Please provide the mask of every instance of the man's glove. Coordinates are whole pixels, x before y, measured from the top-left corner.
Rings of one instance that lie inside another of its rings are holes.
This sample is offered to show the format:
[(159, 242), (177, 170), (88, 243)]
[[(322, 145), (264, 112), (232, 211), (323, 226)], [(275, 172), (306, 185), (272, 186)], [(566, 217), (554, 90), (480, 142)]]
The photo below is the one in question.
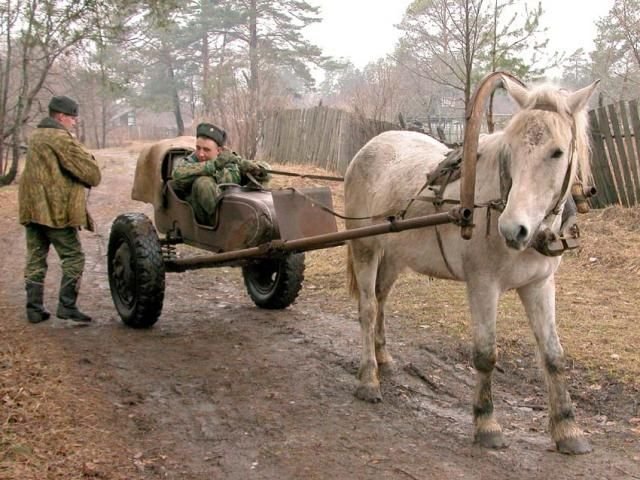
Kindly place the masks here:
[(272, 176), (268, 172), (271, 167), (267, 162), (261, 161), (256, 161), (252, 170), (252, 174), (260, 183), (264, 183), (270, 180)]

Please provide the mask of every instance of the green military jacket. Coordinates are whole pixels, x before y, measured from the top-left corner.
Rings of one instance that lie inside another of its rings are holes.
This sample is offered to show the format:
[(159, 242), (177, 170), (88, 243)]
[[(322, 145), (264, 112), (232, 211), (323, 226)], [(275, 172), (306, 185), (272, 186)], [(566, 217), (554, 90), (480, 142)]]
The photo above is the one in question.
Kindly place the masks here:
[(194, 153), (184, 158), (174, 169), (172, 174), (174, 190), (180, 194), (186, 195), (190, 193), (193, 182), (200, 176), (212, 176), (218, 184), (229, 183), (244, 185), (249, 181), (247, 174), (254, 176), (259, 182), (264, 183), (268, 181), (270, 177), (265, 170), (270, 167), (264, 162), (255, 162), (241, 157), (230, 151), (225, 150), (214, 159), (203, 162), (199, 162)]
[(54, 228), (77, 227), (88, 227), (88, 215), (86, 209), (86, 188), (98, 185), (101, 180), (101, 173), (93, 156), (59, 123), (52, 118), (45, 117), (29, 140), (25, 167), (20, 179), (19, 188), (19, 220), (21, 224), (36, 223)]

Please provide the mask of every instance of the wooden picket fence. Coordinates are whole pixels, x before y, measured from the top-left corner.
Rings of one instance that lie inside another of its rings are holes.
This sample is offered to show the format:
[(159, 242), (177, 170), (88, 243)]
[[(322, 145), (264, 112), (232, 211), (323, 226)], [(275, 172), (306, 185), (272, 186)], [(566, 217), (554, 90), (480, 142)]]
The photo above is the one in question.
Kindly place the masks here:
[(262, 140), (256, 158), (270, 162), (282, 164), (301, 164), (317, 166), (336, 173), (344, 174), (349, 163), (361, 147), (370, 139), (381, 132), (399, 128), (398, 126), (388, 122), (369, 120), (348, 112), (326, 107), (313, 107), (315, 108), (277, 111), (264, 120)]
[(596, 208), (618, 204), (626, 207), (637, 206), (640, 202), (640, 170), (639, 166), (640, 138), (640, 119), (637, 100), (627, 102), (623, 101), (594, 109), (589, 112), (592, 140), (592, 168), (596, 187), (598, 191), (597, 195), (591, 199), (591, 205)]
[[(257, 158), (278, 164), (303, 164), (317, 166), (343, 175), (349, 163), (360, 148), (372, 137), (384, 131), (401, 128), (391, 123), (364, 119), (351, 113), (327, 107), (315, 107), (307, 109), (285, 110), (274, 113), (265, 120)], [(589, 200), (593, 208), (600, 208), (617, 204), (627, 207), (640, 205), (640, 117), (637, 100), (623, 101), (594, 109), (589, 112), (592, 141), (592, 167), (597, 195)]]

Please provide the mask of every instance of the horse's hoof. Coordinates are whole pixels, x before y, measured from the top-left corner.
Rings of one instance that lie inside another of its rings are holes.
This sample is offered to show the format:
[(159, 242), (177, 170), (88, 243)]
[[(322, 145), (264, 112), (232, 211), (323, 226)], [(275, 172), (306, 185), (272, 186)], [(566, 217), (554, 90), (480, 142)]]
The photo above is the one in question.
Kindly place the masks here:
[(485, 448), (496, 449), (503, 449), (508, 447), (508, 443), (506, 441), (502, 432), (500, 431), (488, 431), (486, 432), (480, 432), (476, 433), (475, 438), (475, 443)]
[(375, 387), (368, 385), (359, 385), (355, 392), (355, 395), (358, 399), (372, 403), (378, 403), (382, 401), (382, 396), (379, 387)]
[(560, 440), (556, 442), (557, 449), (560, 453), (574, 455), (586, 454), (591, 452), (592, 448), (589, 442), (582, 436), (572, 437)]

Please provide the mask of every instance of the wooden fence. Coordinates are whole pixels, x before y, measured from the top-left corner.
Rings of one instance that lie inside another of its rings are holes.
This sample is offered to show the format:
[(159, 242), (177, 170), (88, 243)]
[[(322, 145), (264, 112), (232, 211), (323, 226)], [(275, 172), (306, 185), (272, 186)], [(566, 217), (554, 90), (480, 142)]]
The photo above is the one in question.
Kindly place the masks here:
[(400, 128), (392, 123), (369, 120), (341, 110), (324, 107), (315, 107), (310, 109), (288, 110), (276, 112), (265, 120), (263, 128), (263, 135), (256, 158), (270, 162), (284, 164), (302, 164), (318, 166), (327, 170), (344, 174), (349, 163), (358, 150), (370, 139), (381, 132)]
[[(257, 157), (270, 162), (284, 164), (307, 164), (344, 174), (349, 163), (358, 150), (372, 137), (384, 131), (401, 128), (391, 123), (369, 120), (345, 111), (324, 107), (316, 107), (308, 109), (278, 111), (266, 119)], [(592, 140), (592, 169), (598, 194), (589, 201), (595, 209), (617, 204), (628, 207), (640, 204), (640, 117), (638, 109), (638, 101), (620, 102), (589, 111)]]
[(640, 172), (638, 154), (640, 150), (640, 121), (637, 100), (627, 102), (623, 101), (594, 109), (589, 112), (593, 148), (592, 165), (595, 183), (598, 191), (597, 195), (591, 199), (592, 207), (601, 208), (610, 205), (618, 204), (628, 207), (640, 204)]

